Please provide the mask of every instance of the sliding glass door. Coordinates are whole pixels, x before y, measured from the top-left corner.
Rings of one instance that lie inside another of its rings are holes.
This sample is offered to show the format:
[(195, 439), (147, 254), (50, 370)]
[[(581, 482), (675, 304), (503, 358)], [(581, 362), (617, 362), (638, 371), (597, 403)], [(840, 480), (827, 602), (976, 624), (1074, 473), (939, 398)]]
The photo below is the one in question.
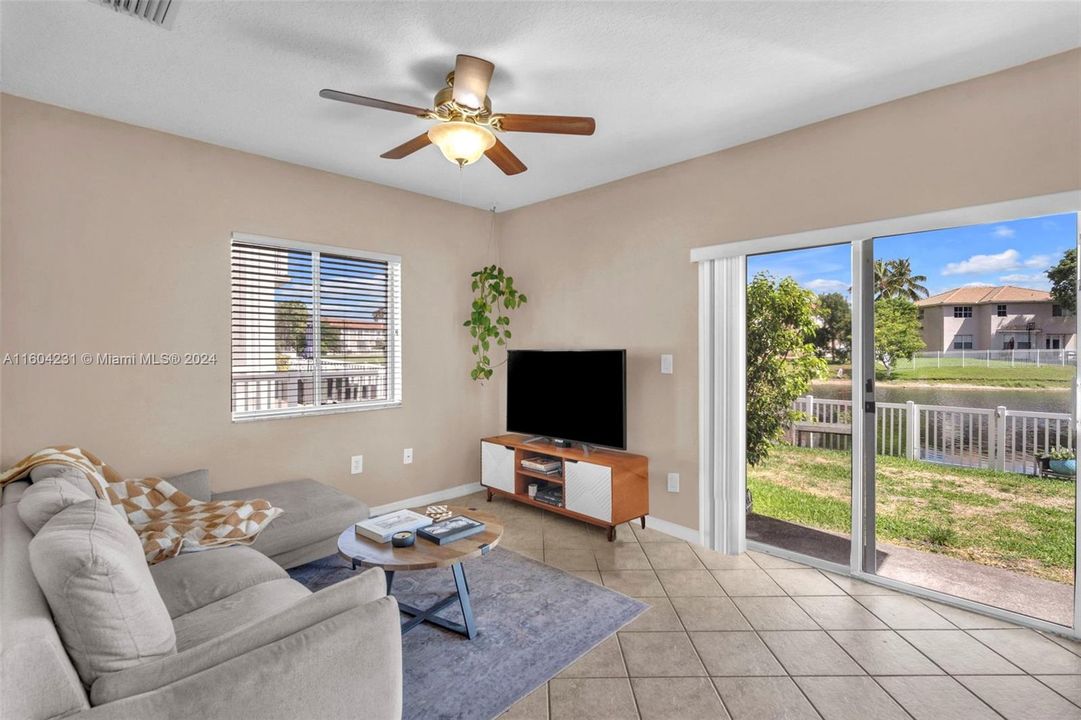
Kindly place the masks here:
[(873, 470), (864, 480), (867, 525), (864, 568), (882, 577), (1067, 626), (1074, 618), (1076, 484), (1075, 457), (1077, 338), (1076, 278), (1077, 214), (1066, 214), (876, 238), (871, 243), (871, 289), (863, 295), (863, 312), (872, 319), (863, 372), (874, 391), (864, 425), (874, 435), (865, 442)]

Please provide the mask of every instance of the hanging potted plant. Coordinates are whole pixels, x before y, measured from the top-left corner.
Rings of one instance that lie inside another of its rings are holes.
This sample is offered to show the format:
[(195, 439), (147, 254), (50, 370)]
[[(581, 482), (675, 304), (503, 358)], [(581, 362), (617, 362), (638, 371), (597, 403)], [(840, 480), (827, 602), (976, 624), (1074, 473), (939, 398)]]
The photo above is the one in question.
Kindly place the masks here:
[(515, 288), (513, 278), (497, 265), (490, 265), (472, 273), (472, 289), (474, 293), (470, 317), (462, 324), (468, 328), (473, 339), (472, 352), (477, 360), (470, 374), (472, 379), (481, 381), (491, 378), (494, 371), (489, 354), (492, 342), (503, 347), (512, 337), (507, 310), (512, 310), (527, 302), (527, 297)]

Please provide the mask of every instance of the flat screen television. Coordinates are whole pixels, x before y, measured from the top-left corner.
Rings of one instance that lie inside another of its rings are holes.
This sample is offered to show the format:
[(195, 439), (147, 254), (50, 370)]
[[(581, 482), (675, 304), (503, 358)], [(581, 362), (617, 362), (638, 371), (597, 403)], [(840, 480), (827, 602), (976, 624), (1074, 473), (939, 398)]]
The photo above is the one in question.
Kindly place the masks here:
[(620, 449), (626, 449), (626, 350), (547, 351), (543, 350), (513, 350), (508, 353), (507, 431)]

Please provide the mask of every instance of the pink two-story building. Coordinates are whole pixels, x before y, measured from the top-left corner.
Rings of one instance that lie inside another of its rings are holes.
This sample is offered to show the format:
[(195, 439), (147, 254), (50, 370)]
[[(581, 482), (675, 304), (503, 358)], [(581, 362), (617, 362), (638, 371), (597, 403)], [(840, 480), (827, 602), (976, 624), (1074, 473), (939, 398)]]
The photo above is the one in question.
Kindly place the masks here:
[(1054, 303), (1049, 292), (1013, 286), (963, 287), (950, 290), (918, 301), (922, 322), (922, 334), (928, 351), (979, 350), (1076, 349), (1076, 317)]

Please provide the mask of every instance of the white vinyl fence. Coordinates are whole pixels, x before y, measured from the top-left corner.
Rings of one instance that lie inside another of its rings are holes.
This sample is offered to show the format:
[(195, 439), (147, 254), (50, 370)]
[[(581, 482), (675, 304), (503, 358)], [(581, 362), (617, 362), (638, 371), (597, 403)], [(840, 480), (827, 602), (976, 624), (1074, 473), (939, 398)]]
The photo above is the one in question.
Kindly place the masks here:
[(961, 350), (916, 352), (911, 359), (906, 359), (898, 361), (898, 367), (911, 369), (945, 367), (1014, 367), (1030, 365), (1035, 367), (1050, 366), (1071, 366), (1075, 363), (1076, 351), (1063, 349), (1039, 349), (1019, 350)]
[[(917, 404), (911, 401), (905, 403), (876, 403), (876, 454), (948, 464), (1030, 474), (1036, 474), (1039, 455), (1057, 447), (1073, 449), (1075, 445), (1072, 416), (1067, 413), (1017, 411), (1001, 406), (989, 409)], [(848, 450), (851, 446), (852, 401), (848, 400), (820, 399), (809, 395), (799, 398), (793, 408), (804, 416), (804, 421), (794, 425), (789, 434), (789, 440), (799, 445)], [(812, 429), (817, 425), (822, 426), (821, 433)]]

